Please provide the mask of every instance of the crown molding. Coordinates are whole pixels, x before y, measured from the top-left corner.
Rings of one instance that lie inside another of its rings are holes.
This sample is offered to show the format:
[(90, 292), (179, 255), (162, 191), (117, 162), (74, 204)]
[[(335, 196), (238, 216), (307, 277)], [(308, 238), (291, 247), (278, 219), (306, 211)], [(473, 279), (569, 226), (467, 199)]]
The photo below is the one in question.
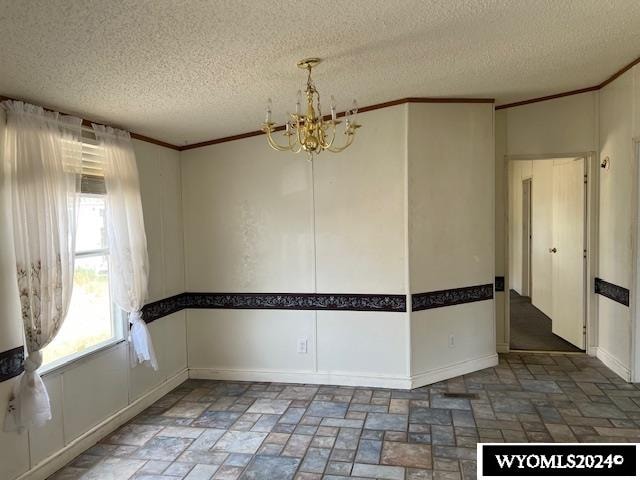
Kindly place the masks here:
[(594, 86), (550, 95), (541, 97), (534, 98), (502, 105), (496, 106), (494, 110), (499, 110), (521, 106), (555, 99), (589, 92), (593, 91), (597, 91), (600, 89), (599, 84), (598, 86)]
[(602, 82), (596, 85), (579, 89), (541, 97), (534, 98), (497, 106), (494, 109), (499, 110), (516, 107), (529, 104), (580, 94), (594, 91), (598, 91), (612, 82), (636, 65), (640, 63), (640, 56), (617, 71)]
[[(408, 103), (495, 103), (495, 99), (489, 98), (454, 98), (445, 97), (441, 98), (435, 97), (409, 97), (357, 108), (359, 113), (362, 113)], [(265, 135), (262, 130), (256, 130), (231, 136), (180, 146), (178, 150), (183, 151), (232, 141), (261, 135)], [(275, 131), (282, 131), (285, 127), (283, 124), (275, 128)], [(338, 112), (337, 117), (344, 117), (347, 112)], [(330, 115), (325, 115), (323, 119), (331, 119)]]

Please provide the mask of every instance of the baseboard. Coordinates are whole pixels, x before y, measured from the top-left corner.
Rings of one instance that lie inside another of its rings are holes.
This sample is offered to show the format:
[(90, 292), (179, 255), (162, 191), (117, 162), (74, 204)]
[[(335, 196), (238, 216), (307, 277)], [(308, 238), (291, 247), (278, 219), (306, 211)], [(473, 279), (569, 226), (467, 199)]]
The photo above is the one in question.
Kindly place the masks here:
[(591, 356), (596, 357), (597, 355), (598, 347), (593, 346), (589, 346), (586, 352), (588, 356)]
[(188, 370), (184, 370), (175, 375), (142, 396), (123, 409), (108, 418), (49, 457), (31, 469), (14, 480), (43, 480), (53, 474), (79, 455), (138, 414), (188, 379)]
[(596, 357), (600, 360), (610, 369), (626, 381), (629, 382), (631, 381), (631, 373), (629, 368), (627, 367), (609, 352), (601, 347), (596, 347)]
[(510, 351), (510, 347), (508, 343), (497, 343), (496, 346), (496, 351), (499, 353), (507, 353)]
[(492, 367), (498, 365), (499, 359), (497, 354), (490, 354), (485, 356), (475, 358), (456, 363), (446, 366), (426, 371), (412, 376), (412, 383), (411, 388), (416, 388), (452, 378), (486, 368)]
[(341, 372), (280, 371), (272, 370), (227, 369), (220, 368), (189, 368), (189, 377), (195, 379), (242, 381), (311, 384), (322, 384), (348, 386), (358, 386), (384, 388), (411, 389), (411, 378), (383, 374), (379, 375), (365, 375), (357, 373)]

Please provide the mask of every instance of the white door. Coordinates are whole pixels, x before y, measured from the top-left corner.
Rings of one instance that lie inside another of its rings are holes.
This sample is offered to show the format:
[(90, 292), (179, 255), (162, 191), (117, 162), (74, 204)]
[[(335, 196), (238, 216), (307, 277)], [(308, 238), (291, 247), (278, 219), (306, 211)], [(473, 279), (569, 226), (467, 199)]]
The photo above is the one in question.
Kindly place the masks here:
[(585, 315), (584, 297), (585, 293), (585, 206), (584, 159), (562, 159), (554, 160), (553, 175), (553, 244), (549, 250), (552, 260), (553, 287), (552, 328), (553, 333), (563, 338), (581, 349), (585, 347), (584, 329)]

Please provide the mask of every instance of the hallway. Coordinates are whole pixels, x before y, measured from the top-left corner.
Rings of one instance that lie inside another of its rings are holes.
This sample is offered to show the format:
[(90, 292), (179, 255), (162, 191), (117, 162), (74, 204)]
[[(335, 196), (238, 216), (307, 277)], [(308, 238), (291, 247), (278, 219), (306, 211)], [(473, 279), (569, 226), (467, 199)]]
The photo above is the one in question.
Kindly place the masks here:
[(531, 299), (520, 295), (513, 290), (510, 290), (510, 348), (516, 350), (550, 351), (569, 352), (582, 352), (578, 348), (560, 337), (552, 333), (552, 320), (537, 308), (531, 304)]

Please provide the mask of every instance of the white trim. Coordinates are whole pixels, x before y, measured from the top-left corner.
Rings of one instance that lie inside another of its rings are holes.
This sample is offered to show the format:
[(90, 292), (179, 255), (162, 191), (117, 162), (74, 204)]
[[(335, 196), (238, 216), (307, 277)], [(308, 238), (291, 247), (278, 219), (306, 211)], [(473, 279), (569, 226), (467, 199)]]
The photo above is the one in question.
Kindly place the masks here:
[(582, 356), (586, 353), (582, 351), (574, 351), (568, 352), (570, 351), (548, 350), (529, 350), (511, 349), (510, 351), (511, 353), (526, 354), (542, 354), (554, 356), (560, 355), (575, 356)]
[(345, 372), (328, 372), (263, 370), (216, 368), (189, 368), (189, 378), (199, 379), (262, 382), (292, 383), (307, 384), (320, 384), (385, 388), (408, 389), (412, 388), (411, 378), (385, 374), (373, 375)]
[(188, 370), (184, 369), (151, 390), (118, 412), (103, 421), (31, 469), (14, 480), (43, 480), (52, 475), (76, 457), (122, 425), (140, 413), (188, 379)]
[(629, 368), (624, 365), (621, 361), (612, 355), (612, 354), (601, 347), (596, 347), (596, 357), (607, 367), (622, 378), (622, 379), (630, 383), (631, 379), (631, 373)]
[(411, 388), (416, 388), (466, 374), (486, 368), (495, 367), (499, 362), (499, 358), (497, 354), (491, 354), (459, 362), (446, 366), (426, 371), (412, 376), (411, 379)]
[(404, 191), (403, 206), (404, 260), (404, 277), (405, 299), (407, 307), (404, 315), (405, 319), (405, 340), (407, 347), (405, 351), (406, 374), (411, 376), (412, 368), (412, 338), (411, 291), (410, 254), (411, 250), (410, 243), (410, 232), (409, 228), (410, 222), (409, 192), (410, 188), (409, 175), (409, 130), (408, 126), (410, 121), (410, 103), (404, 105), (404, 140), (403, 164), (404, 170), (403, 183)]
[(599, 254), (599, 214), (600, 164), (598, 156), (595, 152), (589, 152), (586, 160), (587, 188), (586, 246), (587, 252), (586, 278), (587, 292), (585, 307), (587, 329), (585, 343), (585, 350), (593, 352), (594, 357), (599, 344), (598, 335), (598, 297), (595, 293), (594, 286), (594, 280), (598, 276)]
[(632, 275), (630, 293), (630, 358), (631, 378), (636, 382), (640, 381), (640, 331), (638, 317), (640, 310), (640, 297), (638, 293), (640, 289), (640, 190), (640, 138), (637, 137), (632, 140), (632, 146), (634, 177), (632, 192), (633, 205), (632, 210), (631, 227), (633, 240), (632, 243)]
[(507, 353), (510, 351), (510, 347), (508, 343), (497, 343), (496, 346), (496, 351), (499, 353)]
[(574, 153), (568, 152), (563, 153), (550, 153), (538, 155), (538, 154), (511, 155), (505, 155), (505, 159), (508, 161), (517, 161), (540, 160), (544, 160), (562, 158), (580, 158), (585, 156), (585, 152), (578, 152)]

